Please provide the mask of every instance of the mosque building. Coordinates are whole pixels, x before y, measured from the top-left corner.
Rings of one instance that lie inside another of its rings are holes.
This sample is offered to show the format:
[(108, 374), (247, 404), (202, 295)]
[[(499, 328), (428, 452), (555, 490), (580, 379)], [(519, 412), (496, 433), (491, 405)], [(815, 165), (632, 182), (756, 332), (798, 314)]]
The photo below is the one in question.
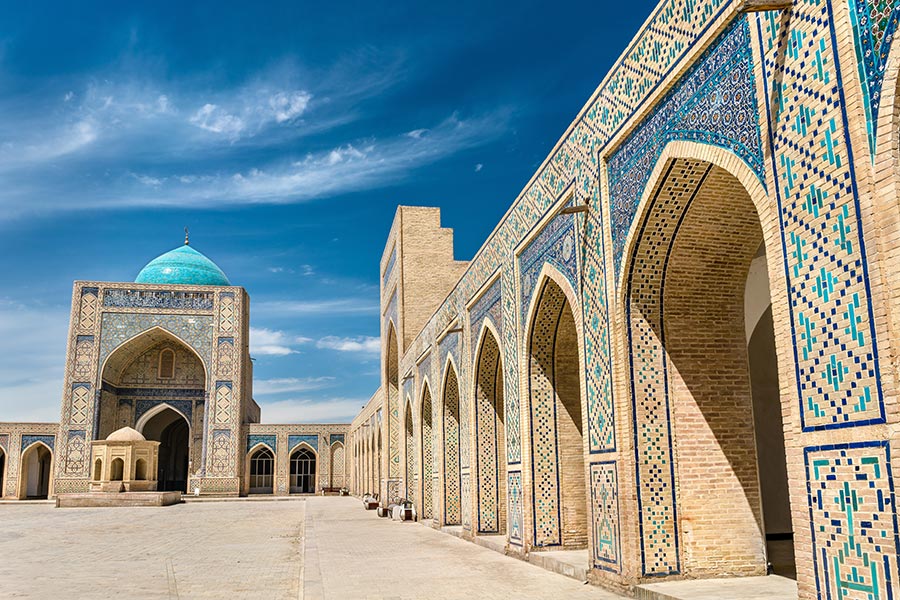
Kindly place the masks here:
[(253, 367), (249, 350), (250, 297), (244, 288), (234, 285), (213, 261), (189, 245), (186, 237), (185, 244), (150, 261), (132, 283), (74, 282), (60, 423), (0, 423), (0, 494), (4, 498), (37, 498), (88, 491), (92, 469), (103, 465), (91, 465), (91, 441), (101, 440), (127, 426), (159, 444), (157, 489), (204, 495), (286, 494), (319, 492), (324, 488), (344, 488), (346, 424), (269, 425), (260, 423), (260, 408), (252, 396)]

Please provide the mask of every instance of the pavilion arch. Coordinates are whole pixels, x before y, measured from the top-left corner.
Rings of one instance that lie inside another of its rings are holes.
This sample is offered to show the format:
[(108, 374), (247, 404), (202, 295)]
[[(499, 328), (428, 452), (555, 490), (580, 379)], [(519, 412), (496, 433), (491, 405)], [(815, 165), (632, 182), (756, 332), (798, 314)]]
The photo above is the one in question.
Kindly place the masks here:
[(302, 441), (292, 447), (289, 454), (290, 465), (289, 476), (289, 493), (314, 493), (318, 482), (319, 460), (319, 453), (308, 442)]
[(179, 409), (165, 402), (163, 402), (154, 406), (142, 415), (135, 424), (134, 429), (142, 433), (148, 422), (155, 417), (155, 416), (168, 410), (173, 411), (183, 418), (190, 428), (190, 419)]
[(248, 494), (273, 494), (275, 489), (275, 469), (276, 453), (266, 442), (258, 442), (247, 451), (245, 458), (245, 486)]
[(53, 482), (53, 450), (43, 442), (39, 440), (33, 442), (23, 449), (19, 463), (19, 499), (34, 498), (48, 498), (51, 493)]
[(530, 503), (532, 547), (574, 549), (588, 547), (589, 536), (584, 427), (587, 417), (584, 375), (584, 355), (580, 304), (571, 283), (552, 265), (545, 263), (540, 271), (534, 293), (530, 301), (524, 338), (525, 382), (527, 388), (528, 424), (527, 433), (531, 456)]
[[(622, 355), (630, 386), (621, 392), (633, 442), (638, 520), (636, 527), (643, 576), (703, 577), (766, 574), (766, 539), (761, 496), (777, 497), (767, 522), (790, 521), (782, 416), (793, 409), (789, 394), (751, 392), (761, 368), (759, 358), (748, 349), (758, 333), (745, 329), (746, 300), (760, 289), (751, 289), (751, 266), (760, 261), (767, 293), (779, 332), (769, 332), (763, 353), (773, 360), (791, 361), (790, 319), (777, 210), (756, 175), (733, 152), (717, 147), (681, 141), (667, 145), (652, 172), (624, 248), (618, 288), (617, 322), (624, 324)], [(780, 449), (760, 478), (761, 463), (757, 459), (757, 437)], [(794, 389), (786, 370), (769, 365), (782, 391)], [(718, 501), (709, 503), (702, 492), (715, 487)], [(791, 531), (771, 532), (791, 536)]]
[[(387, 478), (396, 480), (402, 477), (401, 466), (401, 434), (402, 428), (400, 402), (399, 377), (399, 362), (400, 358), (399, 339), (395, 325), (392, 319), (387, 319), (387, 347), (383, 348), (384, 356), (384, 380), (387, 403), (387, 428), (388, 465)], [(382, 458), (379, 454), (379, 463)]]
[(462, 426), (460, 404), (460, 394), (458, 372), (453, 355), (448, 353), (444, 368), (442, 380), (441, 409), (443, 461), (443, 525), (462, 525), (462, 511), (463, 507), (462, 494)]
[(190, 419), (180, 410), (167, 403), (160, 403), (148, 410), (137, 422), (135, 428), (148, 439), (160, 442), (156, 478), (159, 491), (186, 491), (190, 472), (190, 464), (192, 437), (192, 429)]
[(407, 395), (404, 405), (404, 446), (405, 468), (406, 498), (412, 500), (416, 497), (417, 493), (418, 473), (416, 454), (416, 445), (414, 433), (414, 418), (411, 400)]
[(472, 372), (472, 396), (475, 406), (475, 438), (476, 534), (500, 534), (506, 532), (506, 446), (504, 408), (504, 374), (501, 338), (492, 321), (486, 318), (483, 322), (478, 338)]
[(437, 495), (439, 477), (435, 457), (436, 435), (434, 416), (435, 415), (430, 385), (427, 376), (423, 378), (420, 415), (421, 421), (420, 429), (422, 450), (422, 505), (421, 513), (423, 519), (435, 519), (435, 502)]
[(346, 463), (347, 450), (342, 442), (337, 441), (331, 444), (330, 453), (330, 464), (329, 475), (331, 482), (330, 487), (335, 488), (342, 488), (350, 484), (347, 482)]

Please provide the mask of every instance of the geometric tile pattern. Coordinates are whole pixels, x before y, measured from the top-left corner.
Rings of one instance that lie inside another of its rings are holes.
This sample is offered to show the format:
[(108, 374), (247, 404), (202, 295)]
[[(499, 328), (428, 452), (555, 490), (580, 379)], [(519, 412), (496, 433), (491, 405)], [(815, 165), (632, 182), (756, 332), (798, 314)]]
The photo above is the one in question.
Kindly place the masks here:
[(287, 443), (289, 451), (293, 452), (299, 444), (304, 443), (309, 446), (318, 453), (318, 444), (319, 436), (316, 434), (298, 434), (296, 435), (289, 435)]
[(511, 544), (521, 546), (523, 545), (524, 518), (523, 507), (522, 472), (508, 472), (509, 534), (509, 540)]
[(900, 20), (900, 4), (895, 0), (849, 0), (850, 13), (853, 26), (858, 69), (864, 100), (870, 156), (874, 159), (877, 124), (883, 79), (889, 51)]
[(56, 435), (21, 435), (21, 451), (23, 452), (29, 448), (33, 444), (39, 442), (45, 444), (52, 452), (54, 449)]
[(461, 525), (460, 452), (460, 415), (459, 390), (456, 372), (452, 364), (448, 364), (444, 392), (443, 410), (444, 444), (444, 525)]
[(214, 419), (214, 423), (228, 423), (231, 421), (232, 397), (232, 382), (228, 381), (217, 381), (216, 386), (215, 398)]
[(670, 162), (648, 206), (646, 217), (640, 225), (628, 272), (622, 278), (628, 284), (626, 305), (632, 388), (632, 410), (636, 472), (640, 510), (641, 541), (644, 575), (677, 574), (680, 570), (678, 547), (678, 526), (675, 503), (674, 471), (667, 375), (667, 359), (659, 333), (663, 326), (662, 284), (670, 250), (682, 216), (712, 167), (704, 161), (679, 159)]
[(476, 406), (476, 433), (477, 451), (476, 455), (478, 511), (478, 532), (483, 533), (501, 533), (499, 502), (503, 499), (499, 485), (501, 474), (500, 456), (503, 421), (502, 372), (500, 368), (500, 352), (496, 341), (490, 330), (486, 328), (478, 359), (475, 376), (476, 380), (475, 400)]
[(763, 181), (763, 160), (754, 79), (749, 27), (745, 19), (737, 19), (698, 60), (641, 124), (609, 159), (610, 206), (613, 253), (616, 275), (620, 272), (625, 241), (634, 220), (639, 201), (656, 162), (666, 144), (673, 140), (690, 140), (718, 146), (734, 151)]
[(430, 519), (434, 517), (435, 483), (438, 475), (435, 466), (435, 448), (436, 442), (434, 433), (433, 408), (430, 390), (426, 383), (424, 387), (422, 409), (422, 437), (423, 459), (423, 506), (422, 515), (423, 519)]
[(416, 447), (413, 429), (413, 417), (411, 403), (407, 397), (405, 408), (405, 430), (406, 486), (406, 499), (413, 499), (415, 496), (418, 482), (417, 475), (418, 474), (416, 462)]
[(594, 541), (592, 563), (595, 567), (614, 571), (618, 571), (620, 538), (619, 534), (618, 497), (616, 466), (614, 461), (590, 464), (590, 492), (592, 500), (592, 511), (591, 520), (594, 528), (593, 537)]
[(87, 424), (87, 414), (88, 408), (93, 399), (90, 384), (84, 383), (73, 384), (70, 420), (71, 424), (82, 425)]
[(896, 498), (893, 485), (888, 442), (865, 442), (859, 443), (806, 448), (805, 461), (813, 542), (813, 558), (819, 597), (873, 600), (892, 597), (892, 583), (897, 576), (900, 541), (895, 513)]
[(555, 375), (554, 370), (556, 339), (560, 316), (567, 305), (565, 294), (554, 282), (546, 281), (540, 290), (530, 332), (529, 349), (530, 372), (529, 377), (530, 411), (532, 442), (532, 463), (534, 527), (533, 543), (537, 546), (552, 546), (562, 544), (560, 472), (556, 415), (557, 408), (557, 396), (554, 384)]
[(68, 434), (67, 453), (65, 459), (65, 472), (70, 475), (80, 475), (84, 470), (89, 451), (89, 447), (86, 442), (86, 430), (70, 430)]
[(210, 473), (213, 477), (226, 475), (232, 471), (232, 462), (233, 450), (230, 430), (214, 430), (212, 437), (212, 447), (211, 456)]
[(103, 313), (101, 320), (101, 338), (98, 364), (103, 365), (107, 357), (125, 341), (153, 327), (159, 327), (173, 334), (190, 346), (201, 358), (206, 366), (212, 364), (213, 331), (211, 317), (200, 315), (157, 314), (147, 313)]
[(522, 312), (522, 323), (526, 318), (533, 291), (538, 282), (539, 273), (545, 263), (555, 266), (566, 278), (574, 289), (579, 289), (578, 282), (579, 264), (575, 230), (575, 215), (560, 215), (552, 219), (537, 236), (528, 245), (519, 256), (519, 269), (521, 281), (521, 293), (520, 304)]
[(803, 428), (807, 431), (884, 422), (885, 418), (863, 236), (851, 138), (842, 115), (844, 105), (842, 78), (833, 43), (835, 34), (831, 3), (807, 1), (794, 3), (789, 34), (781, 31), (778, 19), (757, 16), (765, 79), (774, 83), (767, 91), (773, 167), (785, 260), (796, 361), (795, 365)]
[(255, 445), (262, 444), (268, 446), (268, 448), (274, 452), (277, 452), (277, 436), (269, 434), (258, 435), (256, 434), (250, 434), (247, 438), (246, 452), (249, 452)]

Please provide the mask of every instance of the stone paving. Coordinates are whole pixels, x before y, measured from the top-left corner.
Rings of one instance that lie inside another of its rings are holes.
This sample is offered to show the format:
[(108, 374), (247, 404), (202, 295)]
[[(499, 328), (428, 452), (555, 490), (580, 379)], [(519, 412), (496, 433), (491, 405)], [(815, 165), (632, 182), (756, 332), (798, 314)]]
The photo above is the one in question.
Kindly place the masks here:
[(359, 500), (352, 498), (313, 498), (307, 504), (304, 585), (304, 599), (432, 599), (545, 599), (549, 598), (618, 600), (622, 597), (535, 566), (415, 523), (403, 523), (378, 518), (373, 511), (364, 511)]
[(57, 509), (50, 505), (2, 505), (0, 514), (0, 598), (76, 599), (129, 598), (347, 599), (408, 598), (557, 598), (617, 600), (621, 597), (417, 524), (392, 522), (364, 509), (355, 498), (309, 497), (305, 499), (274, 502), (195, 502), (164, 508), (97, 508)]
[(296, 599), (300, 596), (301, 536), (305, 512), (304, 500), (277, 502), (192, 503), (168, 507), (55, 509), (52, 505), (2, 505), (0, 509), (0, 598), (99, 599), (107, 598), (166, 599), (175, 598)]

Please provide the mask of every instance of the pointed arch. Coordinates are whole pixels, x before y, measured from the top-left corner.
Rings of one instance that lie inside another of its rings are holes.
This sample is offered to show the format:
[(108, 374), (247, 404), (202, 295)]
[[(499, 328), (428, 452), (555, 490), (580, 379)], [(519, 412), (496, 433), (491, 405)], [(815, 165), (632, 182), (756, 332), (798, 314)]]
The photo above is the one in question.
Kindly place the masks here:
[(434, 415), (433, 401), (427, 376), (423, 380), (422, 386), (420, 415), (421, 421), (420, 432), (421, 436), (423, 473), (422, 478), (422, 513), (423, 519), (433, 519), (435, 515), (435, 506), (436, 490), (438, 479), (438, 472), (435, 460), (436, 433)]
[(176, 334), (161, 326), (157, 325), (149, 328), (135, 335), (121, 343), (107, 355), (100, 367), (99, 371), (103, 379), (115, 384), (119, 378), (110, 379), (107, 375), (107, 369), (111, 375), (121, 375), (130, 364), (144, 352), (160, 342), (169, 340), (187, 349), (199, 360), (204, 372), (204, 381), (209, 382), (209, 366), (197, 350), (189, 343)]
[(289, 489), (290, 493), (310, 494), (316, 492), (319, 454), (308, 442), (302, 441), (294, 446), (289, 453), (290, 471)]
[[(787, 293), (787, 268), (777, 207), (750, 169), (729, 150), (695, 143), (671, 142), (655, 164), (624, 247), (617, 296), (617, 322), (621, 323), (630, 387), (624, 391), (634, 453), (639, 544), (644, 576), (715, 577), (728, 573), (763, 574), (766, 569), (766, 527), (762, 517), (763, 485), (775, 480), (774, 469), (761, 478), (756, 439), (763, 432), (767, 447), (785, 443), (781, 413), (797, 409), (783, 406), (797, 386), (788, 369), (772, 367), (781, 388), (767, 399), (776, 404), (761, 411), (754, 396), (747, 326), (748, 271), (755, 259), (762, 257), (768, 274), (768, 291), (775, 322), (794, 325)], [(771, 337), (774, 347), (763, 352), (798, 368), (790, 335)], [(713, 487), (729, 511), (712, 510), (702, 492)], [(762, 414), (776, 415), (777, 420), (760, 421)], [(783, 513), (790, 515), (786, 492)]]
[(476, 533), (501, 533), (506, 531), (506, 460), (503, 377), (503, 357), (498, 332), (489, 319), (485, 319), (478, 337), (473, 367), (472, 394), (475, 404), (475, 423), (476, 517)]
[(416, 497), (418, 478), (418, 473), (416, 457), (416, 446), (414, 434), (414, 419), (411, 399), (407, 395), (404, 407), (404, 445), (405, 467), (406, 498), (411, 500)]
[(135, 429), (142, 434), (147, 423), (157, 415), (167, 410), (170, 410), (176, 413), (184, 419), (190, 430), (191, 426), (191, 420), (179, 409), (166, 402), (161, 402), (144, 412), (135, 424)]
[(524, 355), (527, 361), (528, 409), (529, 420), (528, 435), (531, 452), (531, 486), (532, 544), (539, 547), (558, 546), (566, 548), (582, 548), (588, 545), (588, 521), (584, 429), (586, 411), (585, 400), (583, 340), (579, 306), (575, 292), (570, 283), (557, 269), (545, 263), (538, 277), (534, 293), (529, 306)]
[(444, 368), (442, 387), (442, 400), (441, 404), (443, 451), (443, 525), (462, 525), (461, 440), (460, 399), (458, 373), (453, 357), (448, 353)]
[(51, 494), (53, 482), (53, 450), (41, 440), (35, 440), (22, 450), (19, 462), (19, 490), (18, 499), (35, 498), (48, 498)]
[(386, 347), (382, 348), (384, 359), (383, 383), (386, 399), (387, 419), (386, 428), (387, 432), (388, 466), (387, 479), (398, 479), (402, 478), (401, 465), (401, 428), (399, 377), (400, 347), (400, 340), (393, 319), (387, 319), (386, 326)]
[(245, 471), (247, 479), (247, 494), (274, 494), (275, 464), (275, 451), (267, 444), (260, 441), (249, 449), (245, 457)]

